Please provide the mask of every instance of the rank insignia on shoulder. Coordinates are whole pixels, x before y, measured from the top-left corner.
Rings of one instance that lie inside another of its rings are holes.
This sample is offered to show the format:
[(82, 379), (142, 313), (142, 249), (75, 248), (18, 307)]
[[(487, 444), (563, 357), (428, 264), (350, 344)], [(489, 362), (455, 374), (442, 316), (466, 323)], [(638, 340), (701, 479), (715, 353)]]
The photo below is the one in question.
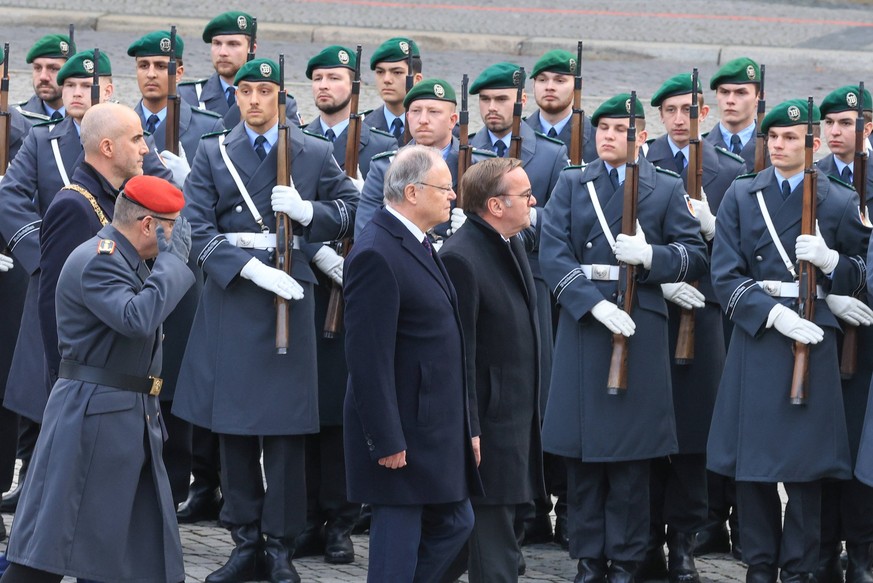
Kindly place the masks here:
[(685, 194), (684, 197), (686, 204), (686, 206), (689, 212), (692, 216), (696, 218), (696, 216), (693, 205), (691, 201), (691, 197), (687, 194)]
[(98, 244), (98, 248), (97, 250), (98, 254), (106, 254), (108, 255), (114, 253), (115, 248), (116, 244), (113, 240), (105, 239), (101, 239)]

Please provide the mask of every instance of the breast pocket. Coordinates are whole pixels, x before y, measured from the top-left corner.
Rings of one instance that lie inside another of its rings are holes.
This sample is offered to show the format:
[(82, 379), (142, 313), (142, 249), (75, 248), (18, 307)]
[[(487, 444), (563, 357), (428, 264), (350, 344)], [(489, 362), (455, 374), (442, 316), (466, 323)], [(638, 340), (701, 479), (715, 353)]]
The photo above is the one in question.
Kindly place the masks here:
[(90, 399), (86, 411), (86, 415), (96, 415), (124, 411), (131, 409), (136, 404), (137, 394), (133, 392), (109, 389), (102, 392), (95, 392)]

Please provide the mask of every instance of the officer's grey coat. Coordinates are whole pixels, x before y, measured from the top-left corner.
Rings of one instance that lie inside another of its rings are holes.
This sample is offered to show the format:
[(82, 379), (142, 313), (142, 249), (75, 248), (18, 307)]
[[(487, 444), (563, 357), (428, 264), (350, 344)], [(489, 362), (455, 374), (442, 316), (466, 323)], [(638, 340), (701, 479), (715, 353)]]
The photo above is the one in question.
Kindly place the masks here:
[[(365, 179), (368, 173), (371, 160), (376, 155), (396, 148), (396, 140), (391, 136), (379, 131), (372, 131), (370, 127), (362, 123), (359, 150), (359, 167), (361, 171), (361, 178)], [(333, 143), (334, 157), (341, 168), (345, 171), (345, 161), (348, 138), (348, 127), (337, 137)], [(313, 122), (307, 125), (304, 129), (309, 132), (319, 135), (323, 134), (320, 118), (316, 118)]]
[[(185, 579), (179, 534), (167, 476), (161, 457), (163, 426), (156, 397), (76, 380), (59, 379), (52, 392), (16, 514), (16, 523), (6, 554), (10, 561), (45, 571), (94, 580), (137, 583), (179, 581)], [(143, 378), (160, 373), (161, 361), (160, 324), (193, 282), (190, 270), (171, 253), (159, 254), (150, 273), (132, 245), (111, 225), (73, 251), (63, 271), (58, 289), (59, 338), (63, 359)], [(97, 254), (100, 238), (116, 242), (111, 254)]]
[[(745, 161), (746, 171), (751, 173), (755, 168), (756, 133), (752, 137), (742, 149), (739, 155)], [(719, 123), (712, 130), (703, 136), (703, 140), (719, 148), (725, 149), (730, 152), (731, 148), (729, 143), (725, 143), (721, 131)], [(765, 165), (770, 166), (769, 153), (765, 153)]]
[[(677, 365), (673, 357), (678, 337), (679, 323), (682, 311), (675, 303), (668, 302), (672, 386), (680, 453), (705, 453), (710, 423), (718, 386), (724, 365), (725, 347), (721, 310), (707, 274), (696, 283), (706, 299), (706, 307), (693, 310), (695, 323), (694, 334), (694, 358), (690, 364)], [(702, 189), (706, 194), (712, 213), (716, 214), (725, 192), (735, 178), (744, 172), (744, 163), (742, 159), (705, 141), (701, 141), (702, 161)], [(650, 143), (645, 157), (655, 165), (670, 170), (675, 166), (667, 135), (663, 135)], [(681, 172), (682, 181), (687, 185), (689, 166)]]
[[(228, 133), (204, 138), (184, 190), (187, 201), (185, 212), (192, 224), (193, 246), (206, 279), (179, 376), (173, 411), (177, 416), (218, 433), (249, 435), (286, 435), (318, 432), (316, 361), (313, 316), (313, 285), (316, 281), (307, 259), (295, 251), (291, 274), (304, 288), (304, 299), (290, 302), (291, 334), (288, 355), (275, 354), (276, 297), (238, 274), (253, 256), (271, 266), (274, 262), (269, 251), (239, 248), (229, 244), (222, 233), (257, 232), (261, 231), (245, 204), (220, 154), (219, 139), (224, 136), (227, 152), (270, 231), (275, 233), (275, 216), (271, 209), (270, 196), (276, 181), (277, 147), (272, 148), (262, 163), (256, 155), (242, 123)], [(333, 159), (330, 142), (310, 136), (291, 126), (291, 164), (293, 181), (302, 198), (313, 202), (313, 220), (307, 228), (298, 230), (309, 242), (337, 240), (351, 234), (358, 192)]]
[[(583, 160), (587, 163), (593, 162), (597, 157), (595, 134), (596, 130), (592, 124), (589, 116), (585, 115), (583, 125)], [(562, 141), (569, 152), (572, 132), (572, 120), (565, 124), (560, 134), (559, 132), (556, 138)], [(535, 131), (542, 132), (542, 126), (540, 118), (540, 111), (537, 110), (523, 120)]]
[[(55, 195), (65, 185), (53, 153), (52, 142), (56, 142), (64, 170), (68, 179), (85, 157), (74, 120), (69, 117), (54, 123), (38, 124), (31, 129), (9, 167), (0, 187), (0, 234), (9, 241), (11, 250), (19, 266), (24, 268), (30, 277), (20, 331), (7, 384), (4, 406), (37, 422), (41, 421), (42, 409), (31, 404), (30, 393), (35, 390), (42, 392), (47, 379), (37, 311), (39, 251), (39, 228), (42, 217)], [(148, 138), (149, 153), (144, 157), (143, 173), (171, 180), (172, 175), (155, 154), (153, 142)]]
[[(366, 112), (365, 111), (364, 124), (372, 128), (380, 130), (392, 135), (393, 140), (392, 128), (387, 123), (384, 111), (386, 106), (384, 104), (374, 109)], [(460, 134), (460, 126), (456, 124), (452, 130), (453, 137), (458, 138)], [(403, 145), (401, 136), (401, 140), (394, 140), (395, 144), (389, 149), (394, 149)]]
[(699, 223), (688, 209), (681, 180), (674, 174), (656, 170), (653, 165), (640, 156), (638, 217), (648, 242), (654, 247), (650, 271), (639, 267), (636, 299), (631, 316), (636, 324), (636, 332), (628, 341), (628, 387), (625, 395), (607, 395), (607, 376), (611, 351), (612, 333), (589, 313), (602, 300), (615, 301), (616, 281), (591, 281), (583, 275), (579, 264), (618, 264), (597, 219), (585, 183), (592, 181), (613, 235), (620, 233), (623, 204), (623, 187), (614, 193), (603, 162), (598, 160), (583, 169), (572, 167), (563, 172), (546, 208), (542, 232), (540, 256), (544, 275), (560, 306), (550, 393), (543, 426), (543, 450), (591, 463), (647, 459), (677, 452), (667, 346), (667, 308), (659, 284), (698, 279), (707, 272), (707, 251), (699, 232)]
[[(184, 150), (189, 164), (192, 163), (202, 136), (211, 133), (222, 131), (226, 129), (220, 116), (210, 111), (192, 107), (185, 100), (180, 100), (179, 107), (179, 139)], [(151, 137), (156, 147), (159, 152), (166, 149), (166, 117), (155, 129)], [(141, 121), (144, 129), (146, 124), (143, 114), (142, 100), (134, 108)]]
[[(859, 442), (859, 446), (854, 473), (857, 478), (869, 486), (873, 486), (873, 419), (869, 415), (864, 421), (863, 428)], [(859, 364), (860, 366), (863, 358), (869, 363), (871, 359), (869, 347), (863, 353), (861, 349), (864, 345), (859, 341)], [(873, 289), (873, 270), (867, 270), (867, 290)], [(873, 390), (869, 390), (866, 411), (873, 411)], [(873, 248), (869, 243), (866, 258), (868, 265), (873, 263)], [(859, 339), (862, 335), (869, 336), (860, 330)], [(859, 366), (859, 372), (863, 369)], [(873, 386), (873, 379), (870, 384)]]
[[(202, 80), (180, 83), (177, 88), (178, 95), (186, 102), (194, 108), (204, 109), (217, 113), (222, 116), (225, 128), (233, 128), (240, 122), (240, 114), (238, 106), (234, 103), (232, 107), (228, 105), (225, 91), (222, 87), (219, 74), (216, 72), (206, 80)], [(296, 102), (292, 95), (288, 95), (286, 105), (286, 117), (296, 125), (300, 125), (300, 121)]]
[[(802, 185), (795, 189), (784, 202), (772, 166), (756, 175), (736, 179), (721, 204), (712, 258), (713, 287), (734, 327), (723, 376), (720, 384), (707, 449), (708, 469), (741, 481), (801, 482), (830, 477), (844, 479), (851, 477), (849, 449), (837, 359), (836, 338), (838, 323), (823, 300), (816, 301), (814, 322), (825, 330), (825, 339), (810, 348), (809, 393), (806, 406), (790, 405), (789, 394), (794, 361), (793, 342), (774, 328), (765, 328), (770, 311), (778, 303), (795, 310), (796, 300), (769, 296), (756, 282), (770, 280), (790, 282), (793, 278), (782, 262), (765, 224), (755, 193), (761, 189), (774, 225), (789, 258), (794, 261), (795, 241), (800, 232)], [(844, 296), (863, 289), (865, 278), (864, 256), (868, 234), (860, 221), (857, 194), (819, 174), (817, 216), (822, 235), (829, 247), (841, 253), (839, 262), (830, 279), (820, 274), (818, 280), (826, 292)]]
[(27, 101), (19, 103), (14, 109), (15, 109), (22, 113), (35, 123), (39, 121), (47, 121), (51, 119), (47, 114), (42, 100), (34, 93)]

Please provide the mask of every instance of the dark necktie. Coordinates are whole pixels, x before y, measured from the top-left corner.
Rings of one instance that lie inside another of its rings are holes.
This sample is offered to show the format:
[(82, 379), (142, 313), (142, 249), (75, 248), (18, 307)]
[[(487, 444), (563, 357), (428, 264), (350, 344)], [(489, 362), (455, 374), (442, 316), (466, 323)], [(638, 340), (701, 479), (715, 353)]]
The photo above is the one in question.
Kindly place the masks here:
[(618, 169), (612, 168), (609, 173), (609, 178), (612, 184), (613, 192), (617, 191), (620, 185), (617, 170)]
[(548, 134), (547, 132), (548, 137), (555, 138), (557, 138), (558, 135), (554, 127), (553, 127), (549, 129)]
[(231, 107), (236, 103), (235, 98), (236, 87), (231, 86), (226, 89), (226, 100), (229, 107)]
[(850, 167), (846, 165), (841, 172), (840, 175), (841, 180), (851, 185), (853, 176), (852, 175), (852, 171)]
[(682, 174), (685, 167), (685, 159), (684, 155), (680, 149), (674, 156), (674, 162), (676, 169), (677, 173)]
[(507, 148), (503, 140), (498, 140), (494, 145), (494, 151), (496, 152), (497, 156), (501, 158), (505, 157)]
[(742, 150), (742, 144), (740, 138), (738, 134), (732, 134), (730, 141), (730, 149), (732, 153), (739, 155)]
[(51, 114), (50, 119), (53, 120), (57, 120), (62, 119), (63, 115), (58, 111), (56, 110)]
[(426, 234), (424, 238), (422, 241), (422, 245), (425, 249), (429, 256), (433, 257), (433, 249), (432, 244), (431, 244), (427, 235)]
[(150, 134), (154, 134), (156, 127), (159, 122), (159, 117), (155, 114), (151, 114), (147, 120), (146, 127), (146, 131)]
[(391, 132), (396, 139), (401, 143), (404, 131), (403, 121), (399, 118), (395, 118), (391, 125)]
[(265, 147), (266, 138), (262, 135), (258, 135), (255, 140), (255, 151), (261, 161), (265, 160), (267, 153)]
[(329, 128), (325, 133), (324, 135), (331, 143), (335, 142), (336, 138), (336, 136), (333, 130)]
[(782, 194), (783, 200), (785, 200), (790, 196), (791, 192), (791, 188), (790, 184), (788, 180), (783, 180), (782, 183)]

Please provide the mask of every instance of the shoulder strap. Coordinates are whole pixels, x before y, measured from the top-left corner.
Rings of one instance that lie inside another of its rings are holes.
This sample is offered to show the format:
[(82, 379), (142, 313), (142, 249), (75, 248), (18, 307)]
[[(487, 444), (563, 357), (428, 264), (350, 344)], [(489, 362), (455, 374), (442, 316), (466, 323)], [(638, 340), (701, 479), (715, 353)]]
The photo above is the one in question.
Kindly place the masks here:
[(51, 146), (58, 171), (65, 186), (70, 186), (70, 181), (61, 157), (58, 143), (58, 139), (50, 139)]
[(592, 181), (587, 181), (586, 185), (589, 195), (602, 230), (606, 238), (610, 245), (610, 248), (614, 249), (616, 242), (603, 213), (601, 206)]
[(261, 216), (252, 200), (250, 195), (237, 170), (228, 155), (224, 144), (225, 138), (225, 134), (218, 137), (219, 143), (219, 149), (223, 159), (246, 205), (262, 232), (268, 232), (269, 228), (265, 225)]
[(69, 190), (77, 192), (87, 199), (89, 203), (90, 203), (102, 226), (106, 226), (109, 222), (103, 211), (100, 207), (95, 198), (91, 193), (81, 186), (77, 184), (70, 183), (65, 185), (61, 190)]
[(757, 190), (756, 195), (757, 201), (768, 230), (770, 235), (785, 266), (794, 279), (797, 279), (797, 274), (794, 265), (791, 261), (776, 231), (764, 200), (762, 190)]

